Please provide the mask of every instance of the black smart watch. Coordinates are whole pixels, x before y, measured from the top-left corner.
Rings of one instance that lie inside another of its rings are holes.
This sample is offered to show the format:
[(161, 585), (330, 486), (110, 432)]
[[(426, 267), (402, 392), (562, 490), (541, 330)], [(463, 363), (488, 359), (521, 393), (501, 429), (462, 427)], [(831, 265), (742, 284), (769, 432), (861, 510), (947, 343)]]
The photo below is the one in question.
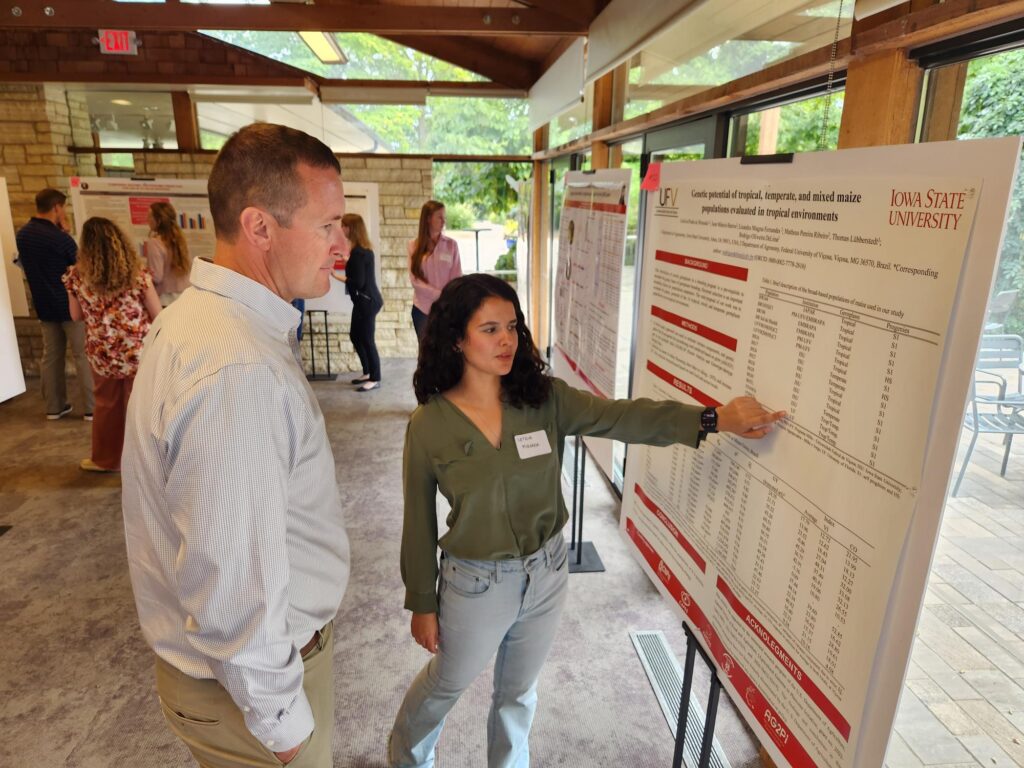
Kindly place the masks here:
[(706, 433), (716, 433), (718, 430), (718, 417), (717, 410), (713, 407), (708, 407), (702, 411), (700, 418), (701, 426), (701, 430)]

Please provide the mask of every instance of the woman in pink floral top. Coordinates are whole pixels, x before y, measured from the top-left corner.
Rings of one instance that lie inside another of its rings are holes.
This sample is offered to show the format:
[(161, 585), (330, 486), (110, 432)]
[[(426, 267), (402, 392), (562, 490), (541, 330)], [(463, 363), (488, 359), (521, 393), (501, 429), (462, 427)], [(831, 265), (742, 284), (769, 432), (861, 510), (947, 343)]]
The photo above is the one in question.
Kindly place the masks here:
[(70, 267), (62, 278), (68, 293), (71, 319), (85, 321), (86, 335), (85, 352), (93, 371), (95, 402), (92, 435), (92, 457), (81, 461), (80, 467), (87, 471), (119, 472), (127, 404), (138, 367), (143, 338), (160, 310), (160, 301), (149, 272), (143, 267), (130, 240), (113, 222), (105, 218), (93, 217), (84, 223), (76, 264)]

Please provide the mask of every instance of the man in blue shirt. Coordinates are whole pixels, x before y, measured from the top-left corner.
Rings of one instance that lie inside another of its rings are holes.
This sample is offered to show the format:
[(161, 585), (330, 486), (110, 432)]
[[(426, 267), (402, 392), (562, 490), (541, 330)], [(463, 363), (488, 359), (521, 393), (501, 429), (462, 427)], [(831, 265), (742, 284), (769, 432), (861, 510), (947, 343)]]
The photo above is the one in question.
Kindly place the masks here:
[(85, 355), (85, 333), (83, 323), (71, 321), (67, 293), (61, 281), (62, 274), (76, 261), (77, 246), (68, 233), (65, 212), (66, 196), (58, 190), (47, 188), (36, 194), (36, 215), (18, 231), (16, 238), (18, 260), (25, 272), (36, 313), (42, 327), (44, 353), (41, 368), (42, 387), (47, 419), (57, 420), (73, 409), (67, 398), (65, 368), (67, 344), (71, 344), (84, 406), (84, 418), (91, 422), (93, 409), (93, 385), (91, 371)]

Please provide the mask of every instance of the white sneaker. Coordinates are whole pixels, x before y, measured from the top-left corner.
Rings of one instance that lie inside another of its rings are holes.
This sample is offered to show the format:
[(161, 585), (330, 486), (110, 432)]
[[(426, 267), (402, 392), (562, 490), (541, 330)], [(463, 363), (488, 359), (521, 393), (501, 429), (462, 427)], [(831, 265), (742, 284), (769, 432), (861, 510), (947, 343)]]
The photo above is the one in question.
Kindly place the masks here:
[(58, 420), (72, 411), (72, 405), (66, 403), (62, 410), (58, 413), (46, 413), (46, 420)]

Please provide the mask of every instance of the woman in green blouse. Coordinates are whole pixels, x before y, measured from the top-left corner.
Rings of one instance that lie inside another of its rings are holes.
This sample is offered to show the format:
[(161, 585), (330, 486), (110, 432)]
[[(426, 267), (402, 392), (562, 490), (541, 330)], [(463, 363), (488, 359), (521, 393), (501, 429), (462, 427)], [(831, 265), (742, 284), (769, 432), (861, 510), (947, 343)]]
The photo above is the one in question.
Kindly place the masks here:
[[(488, 722), (488, 767), (519, 768), (529, 765), (528, 737), (536, 705), (536, 681), (554, 637), (567, 592), (567, 548), (561, 530), (569, 517), (561, 494), (560, 473), (564, 436), (582, 434), (655, 445), (682, 443), (697, 447), (702, 436), (702, 408), (669, 401), (600, 399), (548, 376), (525, 322), (516, 294), (507, 283), (490, 275), (474, 274), (452, 280), (432, 306), (413, 382), (419, 406), (410, 419), (406, 435), (404, 463), (405, 505), (401, 565), (414, 640), (434, 655), (416, 678), (402, 703), (389, 742), (390, 767), (433, 766), (435, 746), (448, 711), (496, 653), (493, 700)], [(748, 438), (761, 438), (784, 413), (767, 411), (753, 399), (744, 396), (703, 415), (705, 428), (729, 432)], [(451, 504), (446, 533), (439, 540), (434, 501), (439, 488)], [(439, 575), (437, 548), (442, 549)]]

